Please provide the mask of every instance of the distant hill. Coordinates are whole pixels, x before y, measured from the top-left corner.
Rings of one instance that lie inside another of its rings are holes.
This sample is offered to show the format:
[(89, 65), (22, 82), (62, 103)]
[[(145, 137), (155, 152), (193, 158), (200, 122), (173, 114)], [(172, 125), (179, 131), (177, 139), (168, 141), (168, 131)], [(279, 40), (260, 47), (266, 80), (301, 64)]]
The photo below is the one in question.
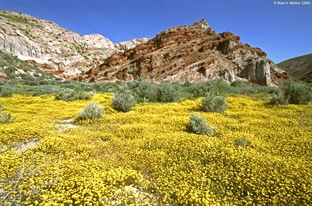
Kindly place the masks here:
[(307, 54), (309, 55), (305, 55), (289, 59), (277, 64), (278, 67), (290, 73), (291, 76), (296, 79), (312, 83), (312, 54)]

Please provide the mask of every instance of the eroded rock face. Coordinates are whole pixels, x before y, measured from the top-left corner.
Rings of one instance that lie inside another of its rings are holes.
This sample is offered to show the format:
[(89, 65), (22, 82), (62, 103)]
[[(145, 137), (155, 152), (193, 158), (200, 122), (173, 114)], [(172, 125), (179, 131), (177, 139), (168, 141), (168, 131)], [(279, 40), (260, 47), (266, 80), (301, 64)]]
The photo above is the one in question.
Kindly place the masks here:
[(202, 20), (190, 26), (181, 26), (171, 28), (160, 33), (154, 38), (133, 48), (126, 49), (124, 52), (119, 52), (115, 53), (104, 61), (99, 67), (91, 70), (82, 77), (85, 81), (112, 81), (121, 80), (130, 81), (139, 76), (152, 81), (157, 82), (165, 80), (181, 82), (189, 81), (193, 82), (205, 80), (216, 76), (221, 77), (230, 82), (234, 81), (237, 77), (246, 79), (251, 82), (257, 83), (263, 85), (267, 85), (271, 84), (270, 68), (275, 68), (275, 64), (266, 57), (266, 53), (258, 48), (254, 48), (247, 44), (241, 44), (239, 36), (236, 36), (230, 32), (225, 32), (218, 34), (210, 28), (206, 20)]
[(135, 39), (128, 41), (120, 42), (116, 44), (115, 43), (115, 48), (119, 49), (118, 50), (122, 52), (128, 49), (131, 49), (135, 47), (140, 44), (148, 42), (151, 39), (149, 38), (142, 38), (140, 39)]
[(118, 80), (131, 81), (139, 76), (154, 82), (159, 82), (164, 80), (182, 82), (189, 81), (194, 82), (201, 81), (216, 77), (222, 77), (231, 83), (238, 78), (243, 78), (250, 82), (266, 85), (272, 84), (272, 77), (282, 78), (288, 75), (284, 73), (279, 73), (274, 63), (266, 57), (266, 53), (260, 49), (240, 42), (240, 37), (228, 32), (218, 34), (210, 28), (205, 19), (188, 26), (173, 27), (160, 33), (154, 39), (144, 38), (114, 44), (108, 39), (99, 34), (93, 34), (82, 36), (63, 28), (52, 22), (32, 17), (28, 15), (7, 11), (0, 11), (0, 49), (29, 62), (48, 72), (63, 78), (74, 80), (82, 80), (88, 82), (114, 81)]
[[(65, 29), (50, 21), (40, 19), (24, 14), (8, 11), (0, 10), (0, 49), (4, 51), (12, 54), (23, 60), (26, 60), (44, 70), (63, 78), (69, 79), (74, 78), (104, 62), (104, 60), (114, 53), (117, 52), (123, 51), (123, 48), (116, 45), (106, 38), (99, 34), (91, 34), (82, 36), (78, 34)], [(144, 41), (144, 40), (137, 39), (131, 42), (131, 48)], [(129, 45), (129, 43), (125, 42), (121, 45)]]

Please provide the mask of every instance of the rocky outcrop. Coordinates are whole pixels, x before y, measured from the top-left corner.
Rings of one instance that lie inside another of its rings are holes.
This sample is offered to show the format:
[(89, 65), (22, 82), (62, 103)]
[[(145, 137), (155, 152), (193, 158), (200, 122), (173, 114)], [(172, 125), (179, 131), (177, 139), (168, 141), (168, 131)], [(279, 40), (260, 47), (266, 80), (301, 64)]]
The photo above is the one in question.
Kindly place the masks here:
[(141, 43), (147, 41), (144, 39), (142, 40), (138, 39), (128, 42), (121, 43), (116, 45), (106, 38), (99, 34), (92, 34), (82, 36), (78, 34), (61, 27), (53, 22), (37, 18), (24, 14), (8, 11), (0, 10), (0, 49), (6, 52), (16, 56), (22, 60), (26, 60), (44, 70), (57, 75), (63, 78), (74, 78), (87, 71), (103, 63), (106, 58), (116, 52), (122, 52), (124, 48), (132, 48)]
[(93, 34), (82, 36), (61, 27), (51, 21), (35, 18), (28, 15), (7, 11), (0, 11), (0, 49), (16, 56), (50, 73), (66, 79), (81, 80), (88, 82), (114, 81), (118, 80), (131, 81), (139, 76), (154, 82), (166, 81), (191, 82), (201, 81), (216, 77), (222, 77), (230, 82), (243, 78), (250, 82), (265, 85), (270, 85), (273, 77), (283, 77), (288, 76), (276, 70), (275, 64), (270, 60), (266, 58), (266, 53), (260, 49), (240, 42), (240, 37), (228, 32), (217, 34), (204, 19), (189, 26), (181, 26), (173, 27), (160, 33), (154, 39), (144, 38), (114, 44), (108, 39), (99, 34)]
[(210, 28), (206, 20), (202, 20), (190, 26), (181, 26), (171, 28), (160, 33), (154, 38), (133, 48), (127, 49), (123, 52), (119, 52), (115, 53), (104, 61), (99, 67), (91, 70), (81, 77), (85, 81), (112, 81), (121, 80), (130, 81), (139, 76), (152, 81), (157, 82), (166, 80), (171, 81), (183, 82), (188, 81), (201, 81), (218, 76), (223, 78), (231, 82), (238, 78), (243, 78), (251, 82), (263, 85), (271, 85), (271, 74), (270, 70), (276, 67), (274, 63), (266, 58), (266, 53), (258, 48), (254, 48), (249, 45), (240, 42), (240, 37), (235, 35), (230, 32), (225, 32), (218, 34)]
[(149, 38), (142, 38), (140, 39), (135, 39), (128, 41), (120, 42), (116, 44), (115, 43), (115, 48), (119, 49), (118, 50), (122, 52), (128, 49), (131, 49), (135, 47), (140, 44), (148, 42), (151, 39)]

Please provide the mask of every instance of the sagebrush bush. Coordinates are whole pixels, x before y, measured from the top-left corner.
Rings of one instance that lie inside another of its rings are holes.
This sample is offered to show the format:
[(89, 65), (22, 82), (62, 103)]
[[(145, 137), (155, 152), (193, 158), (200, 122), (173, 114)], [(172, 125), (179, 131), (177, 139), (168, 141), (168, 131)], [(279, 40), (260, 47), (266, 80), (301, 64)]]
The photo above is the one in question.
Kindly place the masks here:
[(308, 104), (312, 99), (312, 97), (310, 89), (307, 84), (301, 84), (297, 82), (293, 81), (283, 81), (284, 85), (282, 89), (284, 93), (285, 97), (289, 97), (289, 103), (294, 104)]
[(236, 80), (230, 84), (231, 86), (236, 87), (242, 87), (246, 86), (245, 82), (244, 82), (241, 80)]
[(287, 105), (289, 102), (289, 97), (286, 97), (284, 93), (280, 91), (281, 92), (274, 93), (271, 99), (270, 100), (270, 104), (277, 105)]
[(213, 133), (213, 128), (207, 125), (206, 120), (204, 117), (195, 115), (196, 114), (191, 114), (190, 117), (190, 122), (188, 126), (187, 127), (189, 132), (195, 133), (198, 134), (209, 134)]
[(174, 102), (178, 100), (179, 100), (181, 88), (181, 85), (176, 83), (164, 82), (160, 83), (162, 84), (157, 85), (157, 101), (160, 102), (165, 102), (163, 103), (170, 102)]
[(14, 87), (10, 86), (0, 86), (0, 96), (3, 97), (11, 97), (15, 92), (16, 94), (16, 89)]
[(55, 100), (73, 101), (76, 100), (89, 100), (93, 95), (93, 93), (91, 92), (78, 91), (73, 89), (67, 88), (61, 88), (56, 92), (55, 96)]
[(203, 99), (202, 97), (201, 106), (201, 110), (207, 112), (224, 112), (227, 108), (227, 103), (225, 98), (224, 97), (215, 95), (216, 94), (208, 93)]
[(132, 95), (131, 91), (127, 90), (123, 91), (120, 91), (116, 93), (112, 100), (112, 107), (117, 110), (119, 111), (126, 112), (130, 111), (132, 107), (136, 104), (136, 100), (134, 96)]
[(79, 113), (79, 119), (82, 120), (86, 120), (90, 119), (91, 120), (95, 119), (99, 119), (103, 117), (105, 111), (104, 108), (97, 103), (95, 102), (91, 102), (80, 112)]
[(242, 148), (246, 147), (250, 144), (246, 137), (247, 136), (243, 136), (243, 137), (237, 139), (235, 143), (235, 146), (238, 147), (244, 147)]
[(5, 124), (10, 122), (14, 120), (16, 118), (12, 117), (11, 113), (7, 112), (3, 112), (2, 109), (2, 104), (0, 104), (0, 124)]
[(157, 100), (157, 86), (149, 82), (145, 81), (140, 78), (134, 81), (130, 82), (127, 83), (128, 89), (130, 89), (132, 93), (135, 98), (137, 103), (142, 102), (156, 102)]
[(274, 86), (267, 86), (266, 88), (266, 92), (272, 94), (278, 93), (282, 90), (278, 87)]
[(196, 83), (192, 84), (188, 86), (188, 91), (191, 95), (193, 99), (194, 98), (202, 97), (208, 94), (209, 93), (218, 93), (217, 82), (214, 81), (216, 80), (208, 80), (208, 81)]

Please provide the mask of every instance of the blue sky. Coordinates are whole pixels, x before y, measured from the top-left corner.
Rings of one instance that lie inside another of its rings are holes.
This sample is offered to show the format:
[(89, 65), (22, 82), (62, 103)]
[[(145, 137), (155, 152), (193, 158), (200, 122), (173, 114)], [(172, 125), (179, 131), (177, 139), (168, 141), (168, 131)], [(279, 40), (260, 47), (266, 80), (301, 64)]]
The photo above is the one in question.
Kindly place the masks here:
[(312, 53), (312, 5), (302, 5), (301, 0), (299, 5), (290, 5), (290, 0), (287, 5), (274, 4), (275, 0), (221, 0), (217, 1), (201, 0), (0, 0), (0, 9), (14, 11), (28, 14), (40, 18), (52, 21), (65, 28), (82, 35), (94, 33), (98, 33), (108, 38), (115, 43), (133, 39), (133, 38), (152, 37), (164, 30), (174, 26), (186, 25), (190, 25), (202, 19), (206, 19), (211, 28), (218, 33), (228, 31), (240, 36), (243, 43), (247, 43), (254, 47), (258, 47), (265, 51), (270, 59), (277, 63), (290, 58)]

